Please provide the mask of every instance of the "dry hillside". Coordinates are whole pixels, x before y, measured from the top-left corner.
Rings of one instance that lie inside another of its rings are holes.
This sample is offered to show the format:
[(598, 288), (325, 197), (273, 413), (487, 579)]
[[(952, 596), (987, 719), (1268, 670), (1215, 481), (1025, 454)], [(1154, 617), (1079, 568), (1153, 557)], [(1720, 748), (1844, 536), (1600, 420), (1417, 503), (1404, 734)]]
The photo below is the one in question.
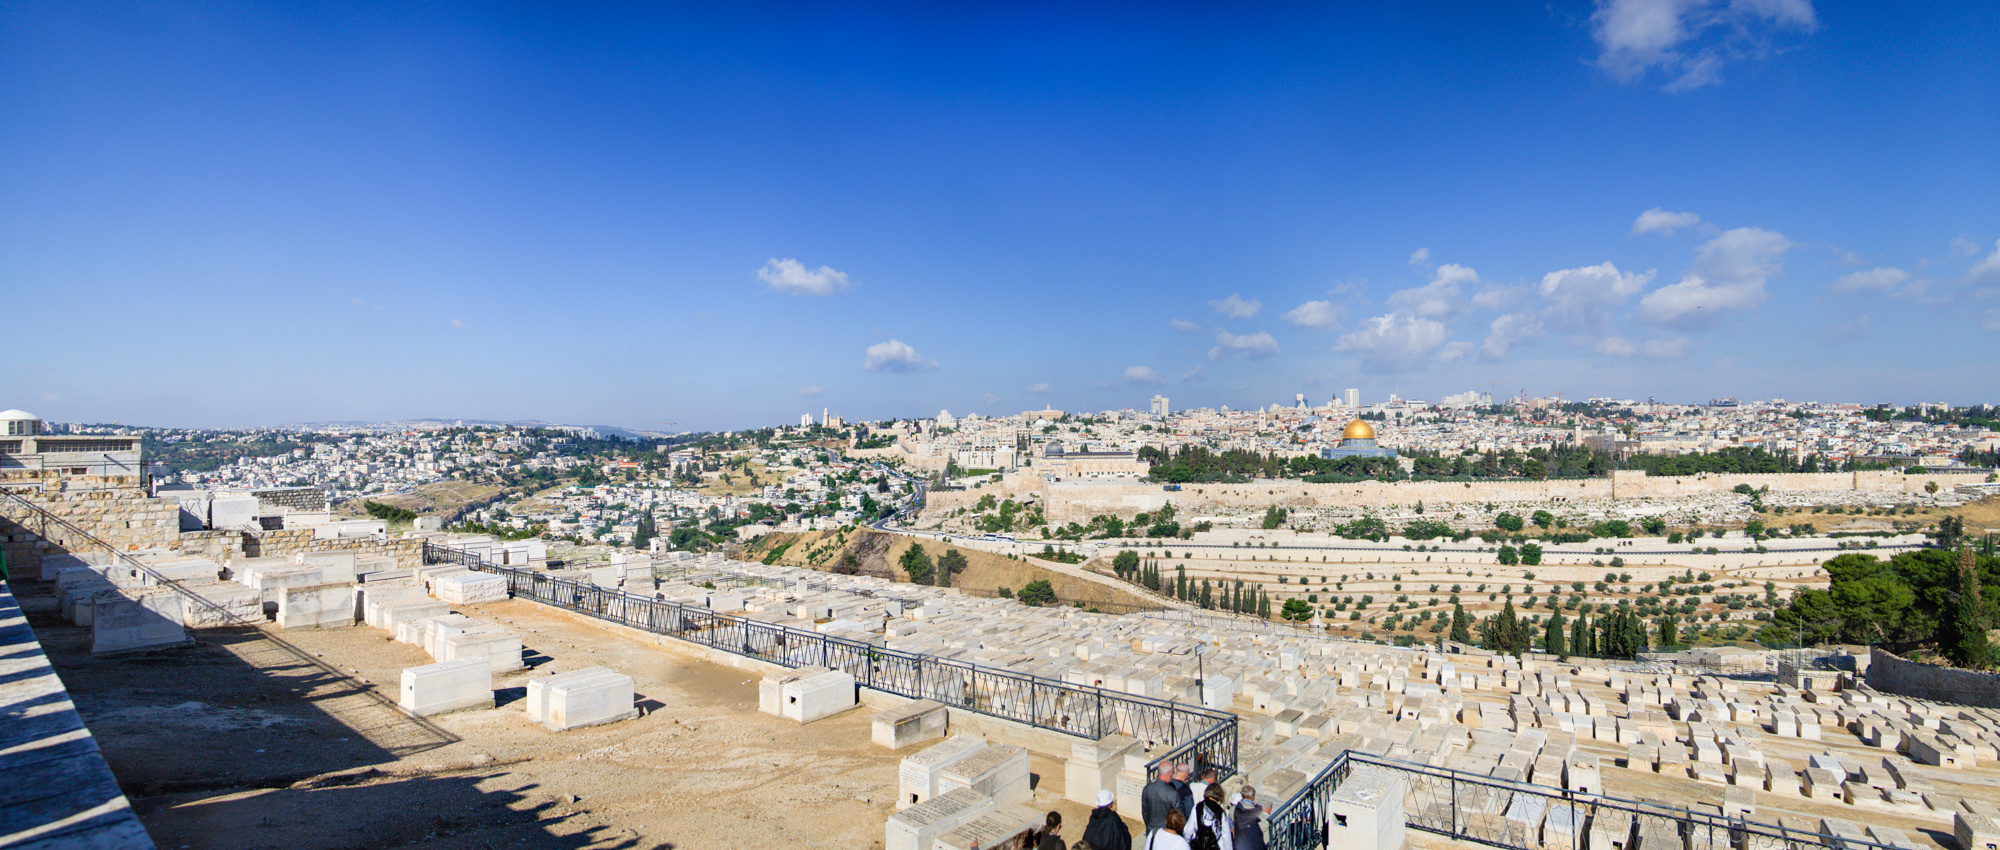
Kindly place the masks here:
[(743, 552), (744, 559), (829, 571), (839, 570), (844, 554), (852, 552), (858, 564), (857, 573), (901, 581), (910, 580), (897, 565), (908, 547), (919, 544), (934, 561), (950, 549), (966, 557), (967, 569), (952, 578), (952, 584), (972, 594), (990, 596), (1003, 587), (1015, 591), (1032, 581), (1048, 580), (1062, 605), (1082, 602), (1086, 608), (1097, 607), (1108, 612), (1159, 608), (1158, 604), (1144, 596), (999, 555), (865, 529), (849, 529), (830, 531), (766, 535), (748, 545)]

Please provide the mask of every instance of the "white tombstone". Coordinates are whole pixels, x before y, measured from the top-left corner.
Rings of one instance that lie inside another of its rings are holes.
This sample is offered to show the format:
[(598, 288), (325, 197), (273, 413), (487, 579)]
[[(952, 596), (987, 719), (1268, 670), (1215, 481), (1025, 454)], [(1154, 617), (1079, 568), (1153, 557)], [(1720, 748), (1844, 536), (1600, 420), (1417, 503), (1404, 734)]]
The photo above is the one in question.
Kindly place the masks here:
[(939, 793), (945, 793), (962, 788), (968, 788), (983, 795), (992, 797), (997, 803), (1012, 804), (1028, 799), (1031, 793), (1030, 767), (1028, 753), (1023, 747), (1005, 745), (989, 745), (944, 768), (938, 775)]
[(413, 715), (424, 716), (471, 708), (491, 708), (494, 704), (491, 669), (486, 658), (472, 658), (407, 668), (402, 672), (399, 706)]
[(962, 789), (945, 795), (941, 795), (895, 813), (886, 821), (884, 850), (932, 850), (938, 838), (995, 809), (995, 800), (972, 791)]
[(920, 743), (945, 737), (947, 730), (948, 714), (945, 705), (931, 700), (919, 700), (909, 704), (877, 713), (871, 721), (872, 742), (892, 750), (898, 750)]
[(155, 591), (132, 600), (114, 592), (103, 594), (92, 606), (92, 655), (104, 655), (186, 645), (192, 642), (183, 625), (183, 601), (176, 593)]
[(902, 759), (899, 768), (899, 790), (897, 808), (906, 808), (922, 804), (939, 796), (939, 776), (941, 771), (986, 746), (984, 741), (968, 736), (954, 736)]
[(507, 579), (497, 575), (467, 572), (438, 577), (433, 583), (434, 593), (439, 600), (452, 605), (466, 605), (505, 601), (508, 597)]
[(561, 731), (616, 722), (637, 717), (638, 713), (635, 703), (634, 682), (631, 676), (595, 667), (596, 672), (587, 677), (578, 677), (544, 685), (540, 698), (543, 705), (543, 725), (552, 731)]
[(830, 670), (782, 683), (780, 691), (780, 715), (803, 725), (853, 708), (858, 705), (856, 682), (852, 675), (843, 671)]
[(277, 622), (281, 629), (343, 627), (354, 624), (354, 585), (343, 582), (286, 587), (279, 591)]
[(1357, 850), (1401, 850), (1404, 844), (1405, 822), (1403, 808), (1405, 781), (1394, 772), (1368, 765), (1356, 765), (1349, 776), (1328, 798), (1327, 809), (1334, 819), (1329, 831), (1329, 845)]

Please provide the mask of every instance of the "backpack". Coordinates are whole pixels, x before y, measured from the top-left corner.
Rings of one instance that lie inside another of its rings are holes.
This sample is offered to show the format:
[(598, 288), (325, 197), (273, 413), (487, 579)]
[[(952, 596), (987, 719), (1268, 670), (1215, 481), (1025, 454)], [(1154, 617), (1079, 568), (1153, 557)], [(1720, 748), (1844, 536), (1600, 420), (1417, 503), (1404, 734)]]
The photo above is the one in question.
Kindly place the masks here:
[(1222, 813), (1213, 802), (1204, 800), (1197, 808), (1197, 818), (1200, 824), (1191, 845), (1192, 850), (1222, 850), (1214, 826), (1219, 823)]

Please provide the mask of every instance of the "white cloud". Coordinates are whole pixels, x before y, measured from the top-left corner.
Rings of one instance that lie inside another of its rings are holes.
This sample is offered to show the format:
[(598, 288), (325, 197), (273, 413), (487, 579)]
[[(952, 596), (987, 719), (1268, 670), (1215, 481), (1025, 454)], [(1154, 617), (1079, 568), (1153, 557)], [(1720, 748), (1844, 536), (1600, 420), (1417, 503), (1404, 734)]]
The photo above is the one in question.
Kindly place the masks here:
[(1818, 25), (1810, 0), (1729, 0), (1719, 3), (1708, 0), (1601, 0), (1591, 19), (1592, 36), (1601, 50), (1596, 64), (1613, 78), (1626, 83), (1637, 82), (1656, 68), (1669, 78), (1663, 90), (1681, 92), (1721, 82), (1721, 69), (1726, 62), (1766, 52), (1771, 31), (1781, 28), (1812, 32)]
[(909, 373), (939, 368), (936, 361), (923, 359), (911, 346), (895, 339), (868, 346), (863, 367), (865, 371), (880, 372)]
[(1840, 294), (1848, 294), (1868, 292), (1879, 293), (1888, 293), (1911, 278), (1909, 273), (1901, 269), (1886, 267), (1878, 267), (1845, 275), (1835, 280), (1829, 287), (1830, 291)]
[(1408, 264), (1413, 267), (1427, 267), (1430, 262), (1430, 250), (1426, 247), (1421, 247), (1411, 253), (1408, 259)]
[(470, 325), (459, 319), (454, 318), (448, 320), (449, 326), (455, 329), (462, 330), (468, 330)]
[(848, 275), (824, 265), (815, 270), (809, 270), (795, 259), (783, 259), (771, 258), (755, 274), (772, 289), (787, 294), (817, 296), (829, 296), (848, 289), (851, 285)]
[(1344, 307), (1325, 300), (1313, 300), (1306, 302), (1283, 314), (1283, 320), (1294, 327), (1325, 330), (1338, 328), (1345, 310)]
[(996, 403), (1000, 400), (1000, 397), (991, 393), (986, 393), (981, 396), (983, 404), (990, 406)]
[(1974, 298), (1985, 298), (2000, 297), (2000, 240), (1996, 240), (1994, 252), (1973, 266), (1961, 282), (1974, 287)]
[(1830, 327), (1823, 332), (1821, 341), (1823, 345), (1834, 346), (1865, 340), (1869, 336), (1872, 329), (1872, 320), (1867, 314), (1861, 314), (1851, 321)]
[(1644, 357), (1656, 359), (1674, 358), (1684, 355), (1690, 347), (1689, 340), (1679, 337), (1656, 338), (1642, 343), (1635, 343), (1621, 336), (1611, 335), (1598, 341), (1593, 350), (1600, 354), (1622, 357)]
[(1597, 265), (1557, 271), (1545, 274), (1536, 291), (1549, 303), (1542, 316), (1552, 327), (1571, 332), (1601, 332), (1609, 321), (1610, 311), (1643, 290), (1655, 275), (1654, 271), (1639, 273), (1621, 272), (1609, 261)]
[(824, 389), (818, 386), (808, 386), (798, 389), (797, 394), (802, 397), (813, 397), (823, 395)]
[(1468, 356), (1473, 350), (1472, 344), (1464, 341), (1455, 341), (1445, 345), (1439, 352), (1437, 359), (1439, 363), (1450, 363)]
[(1261, 309), (1262, 305), (1260, 301), (1254, 299), (1246, 300), (1234, 294), (1228, 297), (1219, 301), (1213, 301), (1207, 302), (1215, 311), (1231, 318), (1245, 319), (1254, 317)]
[(1207, 376), (1204, 368), (1200, 366), (1196, 366), (1183, 374), (1180, 380), (1184, 383), (1188, 383), (1204, 381)]
[(2000, 333), (2000, 309), (1989, 309), (1985, 314), (1981, 322), (1982, 328), (1993, 332)]
[(1279, 350), (1278, 342), (1267, 332), (1261, 331), (1252, 334), (1236, 335), (1219, 329), (1214, 337), (1219, 345), (1209, 351), (1208, 359), (1213, 362), (1218, 362), (1234, 354), (1241, 354), (1249, 359), (1259, 359), (1275, 355)]
[(1489, 334), (1481, 346), (1482, 357), (1493, 360), (1503, 359), (1515, 345), (1541, 337), (1546, 332), (1543, 323), (1532, 314), (1517, 313), (1503, 315), (1496, 318), (1489, 324)]
[(1130, 385), (1159, 385), (1164, 383), (1155, 370), (1145, 366), (1132, 366), (1124, 369), (1124, 380)]
[(1046, 382), (1040, 382), (1027, 387), (1027, 391), (1034, 394), (1047, 394), (1051, 392), (1050, 384)]
[(1670, 212), (1656, 206), (1640, 214), (1631, 226), (1631, 234), (1659, 233), (1664, 236), (1670, 236), (1679, 230), (1700, 225), (1703, 221), (1699, 215), (1689, 212)]
[(1202, 332), (1205, 329), (1199, 324), (1192, 322), (1179, 319), (1172, 319), (1169, 326), (1174, 330), (1179, 332), (1196, 333)]
[(1392, 311), (1413, 316), (1432, 318), (1448, 317), (1464, 313), (1468, 308), (1462, 289), (1462, 285), (1479, 282), (1476, 270), (1469, 267), (1449, 263), (1436, 268), (1431, 282), (1421, 287), (1401, 290), (1391, 294), (1387, 302)]
[(1364, 371), (1375, 373), (1407, 372), (1420, 368), (1449, 341), (1449, 332), (1443, 324), (1430, 319), (1398, 313), (1390, 313), (1367, 319), (1358, 330), (1344, 335), (1337, 342), (1336, 351), (1360, 354)]
[(1952, 256), (1976, 256), (1981, 249), (1980, 243), (1966, 235), (1954, 236), (1950, 242)]
[(1781, 266), (1783, 253), (1794, 246), (1779, 233), (1746, 226), (1724, 232), (1702, 246), (1690, 271), (1678, 282), (1651, 292), (1641, 300), (1639, 311), (1643, 319), (1658, 325), (1694, 328), (1712, 325), (1729, 312), (1755, 309), (1768, 298), (1764, 285)]

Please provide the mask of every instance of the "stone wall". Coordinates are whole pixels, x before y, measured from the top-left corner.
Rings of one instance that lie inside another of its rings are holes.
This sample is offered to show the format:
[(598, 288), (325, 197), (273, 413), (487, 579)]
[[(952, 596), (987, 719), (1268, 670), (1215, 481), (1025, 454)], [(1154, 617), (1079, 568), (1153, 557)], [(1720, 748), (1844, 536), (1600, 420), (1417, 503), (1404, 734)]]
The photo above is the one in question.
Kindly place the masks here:
[(420, 536), (392, 537), (374, 535), (317, 539), (313, 528), (270, 530), (244, 535), (243, 557), (284, 557), (301, 553), (353, 551), (357, 556), (390, 556), (396, 559), (398, 568), (413, 568), (422, 564), (422, 546), (425, 538)]
[[(148, 498), (142, 490), (134, 488), (35, 493), (18, 490), (14, 493), (122, 551), (170, 547), (179, 537), (179, 506), (175, 500)], [(9, 566), (15, 571), (38, 566), (45, 549), (85, 551), (93, 547), (82, 539), (70, 540), (70, 532), (56, 524), (44, 529), (36, 516), (0, 505), (0, 547), (5, 550)]]
[[(1180, 491), (1166, 491), (1161, 484), (1132, 481), (1063, 481), (1044, 484), (1045, 514), (1050, 523), (1087, 522), (1091, 516), (1110, 514), (1124, 518), (1171, 503), (1185, 516), (1224, 509), (1253, 509), (1267, 506), (1380, 508), (1422, 502), (1432, 505), (1461, 502), (1550, 503), (1584, 499), (1621, 499), (1727, 493), (1742, 483), (1776, 492), (1839, 491), (1898, 493), (1922, 491), (1922, 476), (1906, 476), (1899, 471), (1835, 473), (1715, 475), (1652, 477), (1641, 471), (1619, 471), (1606, 478), (1537, 481), (1399, 482), (1368, 481), (1336, 484), (1315, 484), (1292, 480), (1262, 480), (1244, 484), (1185, 484)], [(978, 498), (978, 491), (967, 491), (967, 504)]]
[(1990, 708), (2000, 708), (2000, 674), (1978, 672), (1914, 662), (1878, 648), (1873, 650), (1866, 678), (1868, 685), (1878, 691), (1938, 701)]
[[(233, 530), (180, 532), (178, 501), (146, 497), (143, 490), (130, 488), (42, 493), (14, 491), (24, 498), (121, 551), (168, 550), (225, 563), (240, 557), (283, 556), (303, 552), (352, 551), (359, 555), (386, 555), (396, 558), (399, 568), (420, 566), (423, 540), (419, 537), (397, 538), (371, 536), (318, 539), (312, 527), (250, 533)], [(0, 505), (0, 550), (4, 550), (9, 568), (17, 573), (39, 566), (43, 552), (80, 554), (95, 549), (88, 541), (74, 538), (58, 524), (44, 529), (38, 517)]]

